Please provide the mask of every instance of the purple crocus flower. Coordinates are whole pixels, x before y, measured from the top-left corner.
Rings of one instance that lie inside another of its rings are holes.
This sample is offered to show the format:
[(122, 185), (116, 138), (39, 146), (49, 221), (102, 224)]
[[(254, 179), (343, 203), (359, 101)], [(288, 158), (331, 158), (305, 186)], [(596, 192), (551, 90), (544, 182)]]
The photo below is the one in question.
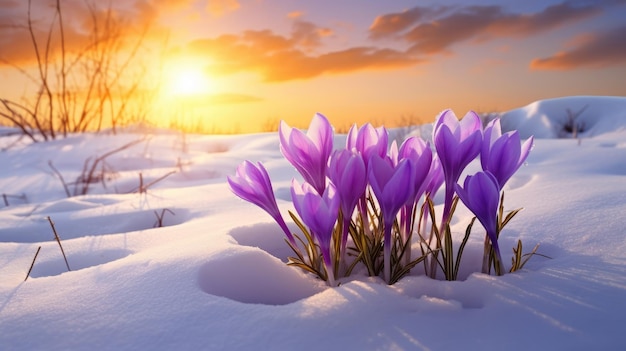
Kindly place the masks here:
[(432, 161), (428, 177), (427, 181), (426, 179), (425, 193), (430, 196), (434, 196), (443, 183), (444, 181), (444, 176), (442, 167), (441, 162), (437, 154), (435, 154), (432, 159)]
[(319, 194), (323, 193), (326, 186), (326, 172), (328, 160), (333, 148), (333, 132), (332, 127), (326, 117), (321, 114), (317, 113), (313, 118), (305, 135), (302, 131), (290, 127), (283, 121), (281, 121), (279, 127), (280, 149), (287, 160), (294, 166), (307, 182), (311, 184), (316, 189)]
[(239, 197), (260, 207), (268, 213), (277, 222), (288, 238), (289, 242), (297, 249), (296, 241), (288, 228), (278, 208), (272, 186), (267, 171), (261, 163), (255, 165), (249, 161), (245, 161), (237, 167), (235, 177), (227, 176), (228, 183), (233, 193)]
[(388, 132), (384, 127), (374, 128), (369, 122), (358, 129), (357, 128), (356, 124), (351, 127), (348, 133), (346, 141), (346, 148), (350, 150), (355, 149), (360, 153), (367, 167), (370, 158), (374, 155), (378, 155), (379, 157), (383, 157), (387, 154), (388, 140)]
[(443, 168), (445, 187), (444, 208), (442, 218), (442, 231), (449, 220), (450, 212), (456, 184), (464, 168), (480, 153), (482, 137), (481, 128), (481, 122), (479, 116), (473, 111), (468, 112), (460, 122), (451, 110), (444, 110), (436, 121), (433, 132), (433, 138), (436, 150)]
[(390, 158), (373, 155), (370, 159), (368, 170), (368, 178), (373, 191), (381, 208), (383, 217), (384, 237), (384, 278), (389, 284), (391, 277), (391, 241), (392, 227), (397, 214), (400, 209), (414, 193), (414, 169), (412, 160), (409, 158), (401, 160), (395, 168)]
[(501, 190), (504, 185), (526, 160), (533, 144), (533, 137), (530, 137), (522, 146), (518, 130), (501, 134), (500, 119), (495, 119), (489, 123), (485, 129), (481, 153), (481, 163), (483, 170), (488, 171), (493, 174), (498, 181)]
[[(388, 132), (385, 127), (374, 128), (369, 122), (360, 128), (357, 128), (356, 123), (351, 127), (348, 133), (346, 141), (346, 148), (350, 150), (355, 150), (360, 154), (363, 159), (366, 169), (368, 169), (369, 160), (374, 155), (381, 157), (387, 156), (388, 138)], [(358, 202), (358, 207), (363, 223), (364, 229), (366, 233), (370, 233), (369, 217), (367, 211), (367, 200), (365, 192)]]
[[(398, 160), (407, 159), (412, 159), (415, 170), (415, 191), (414, 198), (419, 197), (424, 191), (427, 184), (426, 184), (431, 166), (433, 157), (432, 152), (428, 144), (423, 139), (416, 137), (410, 137), (403, 142), (398, 151)], [(410, 203), (417, 199), (409, 199)]]
[(307, 225), (316, 239), (321, 251), (328, 278), (329, 285), (334, 286), (335, 284), (331, 250), (332, 237), (335, 224), (338, 216), (340, 201), (337, 195), (335, 186), (330, 182), (324, 191), (321, 196), (314, 187), (308, 183), (301, 184), (294, 178), (291, 190), (293, 203), (296, 210), (305, 225)]
[[(403, 239), (406, 243), (408, 236), (412, 229), (412, 222), (411, 218), (416, 202), (424, 192), (426, 188), (432, 161), (432, 151), (427, 143), (423, 139), (416, 137), (410, 137), (403, 142), (398, 151), (398, 160), (409, 159), (413, 160), (414, 173), (412, 190), (415, 190), (408, 198), (401, 210), (400, 223), (402, 230)], [(410, 255), (407, 255), (407, 260), (410, 261)]]
[(332, 183), (336, 185), (336, 188), (339, 195), (343, 217), (343, 230), (341, 251), (341, 255), (344, 255), (348, 237), (349, 227), (353, 212), (359, 199), (364, 196), (367, 184), (367, 175), (365, 165), (362, 157), (353, 150), (344, 149), (342, 150), (336, 150), (331, 156), (328, 171), (328, 175)]
[(500, 188), (497, 179), (489, 172), (479, 172), (474, 175), (466, 177), (463, 187), (456, 185), (456, 191), (459, 197), (469, 210), (473, 212), (485, 229), (490, 240), (497, 257), (500, 272), (504, 272), (502, 261), (498, 244), (497, 220), (500, 196)]

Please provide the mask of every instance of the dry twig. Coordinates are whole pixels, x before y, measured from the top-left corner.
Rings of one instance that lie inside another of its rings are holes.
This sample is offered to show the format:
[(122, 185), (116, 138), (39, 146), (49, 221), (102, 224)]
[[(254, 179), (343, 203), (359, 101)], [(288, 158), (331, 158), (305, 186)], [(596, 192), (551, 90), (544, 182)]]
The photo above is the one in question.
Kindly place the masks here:
[(48, 215), (47, 219), (49, 222), (54, 234), (56, 241), (57, 241), (60, 248), (62, 254), (64, 258), (68, 271), (71, 271), (68, 261), (63, 248), (61, 242), (60, 238), (57, 232), (53, 222), (49, 216)]

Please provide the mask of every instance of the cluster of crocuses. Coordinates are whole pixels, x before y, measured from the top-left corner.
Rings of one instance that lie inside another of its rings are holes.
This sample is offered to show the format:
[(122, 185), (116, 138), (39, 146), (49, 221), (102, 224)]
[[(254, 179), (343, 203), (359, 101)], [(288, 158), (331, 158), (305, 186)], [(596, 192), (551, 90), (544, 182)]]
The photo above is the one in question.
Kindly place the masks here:
[[(246, 161), (239, 166), (234, 177), (228, 177), (228, 183), (236, 195), (259, 206), (269, 213), (282, 229), (296, 257), (290, 257), (288, 263), (315, 274), (332, 286), (337, 285), (337, 279), (349, 275), (360, 263), (372, 277), (381, 275), (388, 284), (394, 283), (422, 261), (426, 275), (433, 277), (441, 270), (448, 281), (456, 279), (463, 249), (468, 239), (474, 219), (470, 223), (455, 256), (450, 222), (459, 198), (486, 229), (483, 272), (490, 272), (492, 265), (498, 275), (505, 272), (497, 239), (501, 230), (517, 211), (504, 215), (502, 189), (507, 181), (525, 161), (532, 146), (532, 137), (522, 145), (518, 132), (501, 133), (499, 120), (492, 120), (483, 131), (480, 116), (470, 111), (460, 122), (451, 110), (445, 110), (436, 120), (433, 131), (434, 152), (430, 145), (419, 137), (409, 137), (398, 147), (395, 141), (390, 144), (387, 129), (366, 124), (359, 128), (354, 125), (348, 133), (345, 147), (335, 149), (333, 143), (333, 128), (322, 114), (315, 115), (306, 133), (290, 127), (282, 120), (279, 127), (280, 151), (301, 175), (303, 182), (293, 178), (291, 189), (293, 204), (298, 215), (288, 212), (302, 233), (291, 233), (278, 208), (268, 173), (262, 164)], [(458, 182), (466, 166), (479, 156), (483, 171), (466, 177), (461, 187)], [(444, 185), (443, 211), (438, 223), (431, 197)], [(418, 243), (419, 256), (411, 253), (412, 242)], [(513, 259), (514, 268), (521, 265)]]

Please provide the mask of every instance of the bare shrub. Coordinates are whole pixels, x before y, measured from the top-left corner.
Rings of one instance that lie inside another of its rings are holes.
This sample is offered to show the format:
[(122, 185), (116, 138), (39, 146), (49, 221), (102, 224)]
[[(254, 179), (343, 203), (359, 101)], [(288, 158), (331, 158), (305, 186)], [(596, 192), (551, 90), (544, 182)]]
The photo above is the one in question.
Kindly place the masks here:
[(582, 108), (575, 112), (568, 108), (566, 110), (566, 116), (564, 122), (561, 123), (559, 130), (559, 137), (570, 137), (575, 139), (578, 138), (579, 134), (585, 131), (586, 127), (585, 123), (578, 120), (579, 116), (587, 109), (588, 105), (582, 106)]
[[(102, 183), (103, 187), (106, 188), (106, 182), (113, 172), (106, 164), (106, 159), (115, 154), (131, 147), (144, 141), (146, 137), (125, 144), (98, 157), (90, 157), (84, 162), (82, 172), (76, 179), (74, 182), (68, 184), (61, 173), (54, 166), (50, 160), (48, 164), (63, 185), (67, 197), (82, 195), (87, 195), (92, 184), (98, 183)], [(70, 191), (70, 185), (74, 186), (73, 191)]]
[(164, 175), (148, 183), (144, 182), (143, 174), (140, 171), (139, 176), (139, 186), (131, 191), (131, 193), (136, 193), (143, 194), (147, 193), (148, 188), (154, 185), (168, 177), (173, 174), (178, 173), (175, 171), (172, 171), (168, 172)]
[(26, 194), (23, 193), (20, 195), (11, 194), (3, 193), (2, 196), (3, 201), (5, 206), (6, 207), (10, 206), (9, 198), (10, 200), (10, 198), (19, 200), (20, 201), (26, 204), (27, 200)]
[(173, 217), (176, 214), (171, 210), (167, 208), (163, 208), (160, 213), (155, 210), (154, 213), (156, 217), (156, 220), (153, 226), (153, 228), (159, 228), (164, 227), (164, 217), (166, 213), (170, 213)]
[[(121, 20), (114, 15), (109, 1), (108, 8), (99, 8), (96, 1), (84, 1), (91, 18), (91, 27), (88, 34), (86, 44), (80, 49), (72, 52), (66, 45), (66, 27), (60, 0), (56, 0), (45, 40), (38, 39), (32, 13), (32, 0), (28, 0), (28, 8), (25, 28), (28, 32), (36, 62), (36, 75), (31, 75), (23, 68), (5, 61), (26, 76), (35, 86), (35, 95), (25, 97), (20, 101), (0, 97), (0, 116), (34, 141), (49, 140), (72, 133), (90, 130), (99, 131), (106, 126), (110, 126), (114, 133), (118, 126), (144, 119), (152, 96), (141, 89), (146, 69), (136, 62), (148, 28), (144, 27), (134, 43), (128, 44), (128, 36), (123, 33)], [(125, 57), (119, 53), (127, 52)]]

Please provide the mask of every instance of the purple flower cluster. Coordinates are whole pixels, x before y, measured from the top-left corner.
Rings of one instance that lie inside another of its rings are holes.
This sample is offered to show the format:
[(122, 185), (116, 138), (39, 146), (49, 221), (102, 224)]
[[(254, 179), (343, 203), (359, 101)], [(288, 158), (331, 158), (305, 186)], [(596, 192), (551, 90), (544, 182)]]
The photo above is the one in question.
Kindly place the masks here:
[[(440, 262), (437, 253), (451, 237), (442, 235), (448, 228), (457, 196), (476, 216), (485, 229), (496, 257), (496, 264), (502, 264), (498, 243), (499, 225), (498, 212), (502, 188), (528, 156), (533, 140), (529, 139), (522, 145), (518, 132), (501, 133), (499, 120), (493, 120), (483, 131), (479, 116), (470, 111), (460, 122), (451, 110), (445, 110), (434, 123), (433, 140), (435, 154), (428, 143), (417, 137), (410, 137), (398, 147), (394, 140), (390, 147), (387, 129), (366, 124), (359, 128), (354, 124), (347, 135), (345, 148), (334, 149), (332, 127), (326, 117), (320, 114), (315, 115), (306, 134), (281, 122), (279, 127), (280, 151), (301, 175), (305, 182), (293, 179), (291, 191), (293, 203), (300, 220), (291, 215), (303, 231), (305, 240), (290, 232), (278, 209), (267, 171), (260, 163), (256, 165), (246, 161), (238, 168), (235, 177), (228, 177), (228, 183), (236, 195), (261, 207), (275, 219), (285, 233), (290, 245), (298, 257), (290, 258), (290, 262), (318, 275), (332, 286), (336, 284), (337, 274), (348, 275), (360, 261), (372, 276), (381, 273), (386, 282), (391, 284), (432, 253), (431, 262)], [(439, 227), (431, 217), (437, 246), (432, 249), (421, 233), (422, 256), (411, 261), (411, 242), (417, 210), (422, 209), (420, 219), (425, 223), (429, 213), (434, 214), (431, 202), (426, 200), (435, 194), (443, 183), (445, 187), (443, 211)], [(465, 178), (462, 187), (457, 183), (467, 165), (479, 156), (483, 170)], [(348, 264), (348, 252), (354, 259), (354, 263)], [(425, 211), (429, 202), (431, 211)], [(348, 247), (350, 237), (353, 245)], [(445, 271), (445, 265), (439, 264)]]

